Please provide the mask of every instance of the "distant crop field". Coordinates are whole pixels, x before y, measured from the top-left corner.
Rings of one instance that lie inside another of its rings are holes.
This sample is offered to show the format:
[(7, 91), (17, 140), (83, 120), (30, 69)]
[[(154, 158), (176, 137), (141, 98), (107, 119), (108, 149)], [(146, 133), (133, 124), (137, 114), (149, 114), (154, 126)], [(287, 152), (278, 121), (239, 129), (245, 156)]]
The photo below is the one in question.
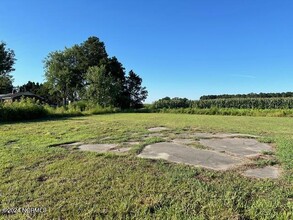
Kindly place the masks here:
[[(0, 219), (111, 219), (293, 219), (293, 118), (197, 115), (145, 113), (121, 113), (34, 121), (18, 123), (0, 123)], [(272, 144), (275, 148), (276, 163), (282, 168), (282, 177), (274, 180), (247, 178), (232, 170), (226, 171), (217, 171), (159, 160), (137, 158), (137, 154), (148, 144), (164, 141), (161, 136), (150, 136), (148, 129), (154, 127), (166, 127), (170, 130), (162, 131), (167, 138), (175, 134), (180, 135), (190, 134), (194, 132), (223, 133), (240, 133), (261, 136), (260, 141)], [(110, 144), (122, 145), (126, 143), (134, 143), (129, 152), (122, 154), (88, 152), (80, 151), (73, 147), (68, 148), (57, 145), (75, 142)]]

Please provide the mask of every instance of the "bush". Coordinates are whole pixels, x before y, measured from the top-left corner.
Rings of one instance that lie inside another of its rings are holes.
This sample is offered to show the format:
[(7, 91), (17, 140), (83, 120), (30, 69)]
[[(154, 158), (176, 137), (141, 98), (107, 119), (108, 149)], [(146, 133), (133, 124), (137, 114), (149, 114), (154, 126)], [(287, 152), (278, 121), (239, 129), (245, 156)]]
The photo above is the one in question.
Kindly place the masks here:
[(27, 99), (21, 99), (21, 100), (9, 103), (10, 102), (2, 103), (0, 105), (0, 121), (8, 121), (27, 120), (34, 119), (47, 116), (49, 113), (46, 108), (37, 101), (33, 99), (25, 98)]
[(70, 106), (74, 109), (79, 111), (82, 112), (88, 110), (92, 107), (92, 103), (91, 105), (89, 102), (82, 100), (80, 101), (74, 102), (69, 105)]
[(86, 114), (100, 114), (115, 113), (120, 111), (120, 109), (119, 108), (109, 107), (104, 107), (104, 108), (98, 105), (97, 105), (86, 112), (88, 113)]
[(35, 119), (47, 117), (62, 117), (77, 116), (93, 114), (98, 114), (115, 113), (120, 111), (120, 109), (111, 107), (103, 108), (97, 105), (85, 101), (81, 101), (73, 103), (67, 106), (56, 107), (52, 107), (47, 104), (43, 105), (33, 99), (27, 98), (18, 101), (6, 103), (0, 103), (0, 121), (17, 121)]

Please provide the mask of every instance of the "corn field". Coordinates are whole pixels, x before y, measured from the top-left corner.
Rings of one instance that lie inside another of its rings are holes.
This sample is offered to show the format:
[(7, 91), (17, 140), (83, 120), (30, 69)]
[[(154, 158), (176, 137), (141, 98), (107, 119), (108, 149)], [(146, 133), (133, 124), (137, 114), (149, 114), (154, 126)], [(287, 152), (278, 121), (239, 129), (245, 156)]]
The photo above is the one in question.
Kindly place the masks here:
[(161, 109), (165, 108), (169, 109), (184, 108), (196, 108), (200, 109), (219, 108), (224, 108), (247, 109), (293, 109), (293, 97), (276, 97), (272, 98), (240, 98), (206, 99), (192, 101), (185, 98), (172, 98), (174, 99), (167, 98), (161, 99), (153, 103), (152, 107), (155, 109)]
[(206, 100), (192, 101), (190, 107), (203, 109), (204, 108), (214, 108), (212, 107), (221, 108), (227, 108), (248, 109), (289, 109), (293, 108), (293, 98), (283, 98), (279, 97), (281, 98), (241, 98), (219, 99), (214, 99)]

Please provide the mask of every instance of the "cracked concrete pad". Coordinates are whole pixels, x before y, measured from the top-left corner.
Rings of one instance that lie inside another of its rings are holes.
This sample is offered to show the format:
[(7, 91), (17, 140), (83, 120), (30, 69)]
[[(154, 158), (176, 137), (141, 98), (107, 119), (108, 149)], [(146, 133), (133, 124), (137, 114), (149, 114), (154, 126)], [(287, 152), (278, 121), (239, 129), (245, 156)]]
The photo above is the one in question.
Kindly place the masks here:
[(232, 134), (226, 133), (194, 133), (193, 136), (197, 138), (231, 138), (242, 137), (253, 138), (257, 138), (258, 136), (246, 134), (241, 134), (233, 133), (235, 134), (231, 133)]
[(149, 128), (148, 131), (153, 132), (158, 132), (166, 130), (168, 130), (168, 128), (164, 127), (152, 127), (154, 128)]
[(81, 151), (88, 151), (101, 153), (108, 152), (115, 149), (118, 145), (116, 144), (83, 144), (85, 145), (80, 145), (79, 148)]
[(175, 143), (182, 144), (191, 144), (197, 142), (195, 140), (191, 139), (180, 139), (179, 138), (171, 140)]
[(264, 143), (261, 143), (254, 139), (240, 138), (225, 138), (221, 139), (201, 139), (200, 142), (203, 145), (220, 152), (230, 153), (236, 156), (243, 157), (248, 157), (255, 156), (259, 154), (263, 151), (271, 151), (272, 149), (273, 148), (269, 145)]
[(275, 179), (279, 178), (280, 174), (280, 172), (279, 168), (270, 166), (266, 166), (268, 167), (254, 169), (250, 169), (243, 172), (243, 175), (248, 177), (263, 178), (268, 178)]
[(242, 160), (239, 158), (235, 158), (231, 156), (219, 153), (212, 151), (205, 150), (188, 147), (184, 145), (166, 142), (161, 142), (163, 143), (158, 143), (151, 145), (146, 146), (142, 152), (137, 156), (142, 158), (157, 159), (164, 159), (172, 162), (181, 163), (203, 167), (212, 169), (217, 170), (226, 170), (231, 168), (242, 164)]
[(228, 136), (230, 135), (230, 137), (236, 137), (251, 138), (256, 138), (260, 137), (256, 135), (244, 134), (239, 134), (235, 133), (237, 134), (225, 134)]

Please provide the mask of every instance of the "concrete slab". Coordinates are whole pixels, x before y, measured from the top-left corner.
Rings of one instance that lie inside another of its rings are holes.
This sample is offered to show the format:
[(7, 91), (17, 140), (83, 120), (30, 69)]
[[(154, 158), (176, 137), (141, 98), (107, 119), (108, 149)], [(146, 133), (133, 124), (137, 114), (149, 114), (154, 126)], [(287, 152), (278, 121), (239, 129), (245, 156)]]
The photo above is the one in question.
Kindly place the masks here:
[(195, 140), (191, 139), (182, 139), (176, 138), (178, 139), (173, 139), (172, 142), (180, 144), (191, 144), (197, 142)]
[(263, 168), (251, 169), (247, 170), (244, 172), (243, 173), (244, 176), (258, 178), (268, 178), (275, 179), (279, 178), (280, 174), (280, 169), (276, 167), (268, 166)]
[(191, 135), (197, 138), (231, 138), (242, 137), (253, 138), (257, 138), (258, 136), (246, 134), (229, 133), (194, 133)]
[(225, 138), (221, 139), (200, 139), (201, 144), (219, 152), (224, 152), (232, 154), (236, 156), (243, 157), (248, 157), (255, 156), (259, 154), (263, 151), (271, 151), (272, 149), (273, 148), (269, 145), (264, 143), (261, 143), (254, 139), (240, 138)]
[(240, 158), (235, 158), (231, 156), (219, 153), (212, 151), (205, 150), (188, 147), (184, 145), (166, 142), (161, 142), (163, 143), (158, 143), (151, 145), (146, 146), (142, 152), (137, 156), (142, 158), (159, 159), (164, 159), (172, 162), (188, 164), (217, 170), (226, 170), (239, 165), (243, 163)]
[[(236, 134), (230, 134), (231, 136), (229, 137), (241, 137), (246, 138), (244, 137), (249, 138), (256, 138), (260, 137), (260, 136), (248, 134), (240, 134), (234, 133)], [(227, 135), (229, 135), (228, 133)]]
[(168, 128), (164, 127), (152, 127), (154, 128), (149, 128), (148, 131), (153, 132), (158, 132), (166, 130), (170, 130)]
[(85, 145), (80, 145), (79, 148), (81, 151), (88, 151), (102, 153), (110, 151), (115, 149), (118, 145), (116, 144), (83, 144)]

